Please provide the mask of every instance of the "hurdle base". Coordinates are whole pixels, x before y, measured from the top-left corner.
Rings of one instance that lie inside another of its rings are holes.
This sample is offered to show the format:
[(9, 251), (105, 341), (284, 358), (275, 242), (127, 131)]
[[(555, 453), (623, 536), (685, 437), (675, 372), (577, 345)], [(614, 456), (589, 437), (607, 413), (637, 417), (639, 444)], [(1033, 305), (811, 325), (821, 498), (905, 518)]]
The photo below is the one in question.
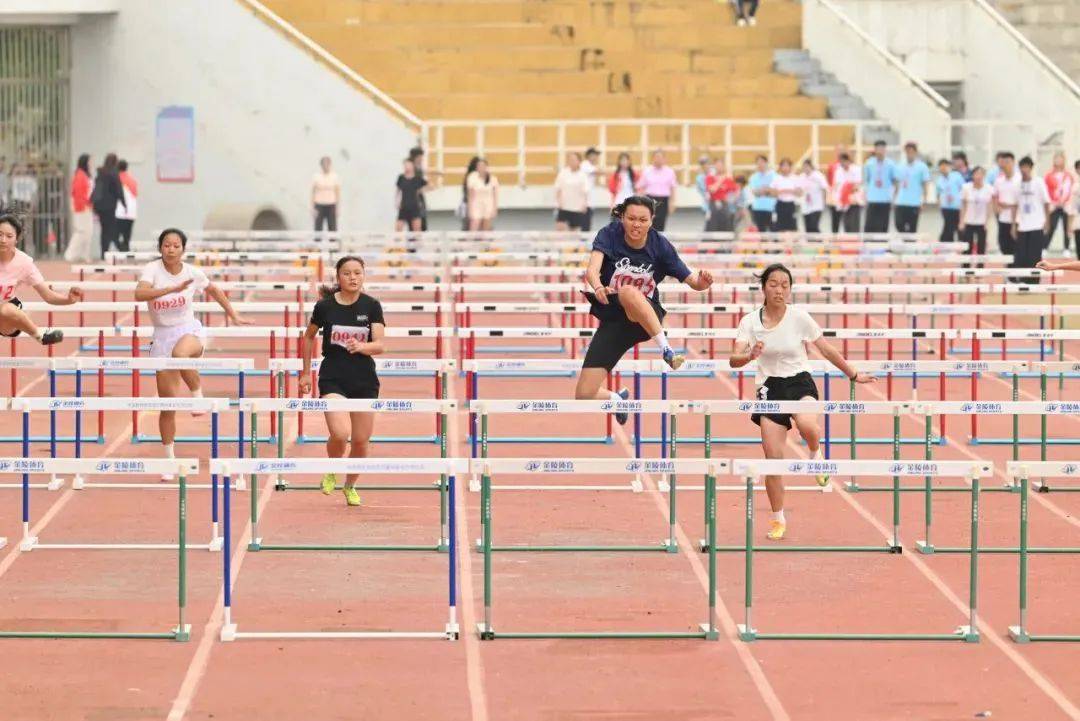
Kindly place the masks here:
[[(211, 443), (213, 439), (209, 436), (186, 436), (178, 435), (173, 442), (180, 443), (194, 443), (207, 444)], [(140, 435), (133, 435), (131, 440), (133, 444), (139, 444), (148, 443), (161, 444), (161, 438), (157, 435)], [(230, 436), (221, 436), (217, 439), (219, 443), (228, 443), (233, 444), (241, 442), (250, 443), (251, 439), (246, 437), (241, 439), (234, 435)], [(259, 436), (258, 442), (264, 444), (274, 444), (277, 440), (276, 436), (268, 436)]]
[(961, 641), (967, 643), (978, 643), (980, 639), (979, 633), (968, 626), (961, 626), (952, 633), (825, 633), (791, 633), (787, 632), (761, 633), (739, 623), (738, 627), (740, 640), (747, 642), (759, 640), (820, 641)]
[(483, 623), (476, 623), (476, 630), (480, 640), (511, 639), (526, 639), (530, 640), (547, 639), (573, 639), (577, 640), (588, 639), (625, 639), (630, 640), (665, 639), (698, 639), (715, 640), (706, 629), (698, 632), (674, 631), (606, 631), (560, 632), (556, 631), (526, 632), (496, 632)]
[(20, 541), (19, 548), (21, 552), (31, 552), (38, 544), (38, 537), (34, 536), (29, 536), (24, 538)]
[(456, 623), (448, 623), (445, 628), (445, 632), (447, 640), (458, 640), (460, 637), (460, 626)]
[(665, 538), (660, 541), (660, 544), (666, 552), (674, 554), (679, 552), (679, 546), (677, 542), (670, 538)]
[(751, 627), (744, 624), (738, 624), (737, 627), (738, 637), (741, 641), (750, 642), (757, 640), (757, 631)]
[[(27, 552), (34, 549), (45, 550), (144, 550), (148, 551), (179, 550), (179, 545), (174, 543), (42, 543), (35, 537), (31, 539), (24, 539), (21, 549)], [(192, 551), (196, 550), (217, 551), (222, 551), (222, 538), (217, 538), (208, 543), (191, 543), (185, 544), (185, 550)]]
[(223, 624), (219, 636), (219, 640), (223, 642), (231, 642), (236, 640), (237, 636), (237, 625), (234, 623), (230, 623), (226, 624)]
[[(578, 552), (623, 553), (657, 552), (668, 553), (678, 551), (671, 551), (668, 547), (668, 541), (666, 539), (655, 545), (613, 545), (609, 546), (595, 545), (538, 546), (528, 545), (498, 546), (492, 546), (489, 551), (502, 553), (509, 552), (539, 553)], [(484, 553), (483, 540), (475, 539), (475, 552)]]
[(8, 541), (6, 537), (0, 537), (0, 549), (5, 548), (7, 545)]
[(355, 640), (414, 639), (456, 639), (457, 635), (451, 635), (450, 625), (439, 631), (275, 631), (261, 631), (239, 632), (236, 624), (223, 624), (219, 637), (222, 642), (230, 642), (242, 639), (275, 640), (298, 640), (302, 639), (315, 640), (344, 639)]
[(52, 476), (46, 486), (47, 490), (54, 491), (60, 490), (64, 485), (63, 479), (55, 476)]
[[(525, 443), (548, 444), (595, 444), (610, 445), (614, 443), (613, 436), (577, 437), (545, 436), (504, 436), (500, 437), (488, 437), (487, 444), (509, 443), (518, 444)], [(472, 435), (467, 435), (465, 440), (467, 444), (472, 443)], [(760, 444), (760, 438), (756, 441)]]
[(1016, 643), (1023, 644), (1031, 642), (1031, 637), (1027, 632), (1025, 628), (1020, 626), (1008, 626), (1008, 634), (1011, 640)]
[[(373, 436), (370, 440), (371, 443), (437, 444), (440, 438), (436, 435), (418, 435), (416, 436)], [(297, 437), (295, 442), (300, 445), (311, 444), (325, 444), (328, 440), (326, 436), (303, 435)]]
[(191, 628), (190, 624), (186, 624), (181, 627), (180, 626), (173, 628), (174, 640), (178, 642), (188, 642), (191, 638)]
[(716, 627), (709, 624), (701, 623), (699, 627), (704, 636), (705, 640), (715, 641), (720, 639), (720, 632)]
[(919, 540), (915, 544), (917, 549), (921, 554), (928, 555), (933, 555), (936, 550), (932, 543), (928, 542), (924, 540)]
[[(251, 540), (248, 545), (247, 549), (248, 551), (257, 552), (261, 550), (262, 546), (262, 538), (258, 537)], [(233, 625), (233, 626), (235, 630), (235, 625)]]
[[(796, 546), (782, 545), (753, 546), (752, 550), (756, 553), (767, 552), (835, 553), (871, 553), (902, 554), (902, 546), (889, 545), (873, 546)], [(719, 553), (745, 553), (747, 549), (745, 545), (718, 545), (714, 550)], [(699, 548), (703, 553), (709, 551), (709, 545), (703, 538), (699, 543)]]

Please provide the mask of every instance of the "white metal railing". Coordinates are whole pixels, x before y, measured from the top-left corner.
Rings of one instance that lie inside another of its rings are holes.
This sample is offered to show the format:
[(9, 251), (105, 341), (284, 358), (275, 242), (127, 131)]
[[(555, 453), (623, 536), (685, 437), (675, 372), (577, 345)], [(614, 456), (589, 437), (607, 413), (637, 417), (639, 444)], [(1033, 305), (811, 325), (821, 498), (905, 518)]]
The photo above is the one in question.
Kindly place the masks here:
[(1080, 87), (1026, 37), (1001, 15), (998, 10), (985, 0), (973, 0), (974, 5), (985, 13), (1042, 66), (1044, 70), (1064, 86), (1072, 95), (1076, 99), (1080, 99)]
[(418, 117), (354, 70), (342, 62), (320, 45), (257, 0), (238, 0), (265, 22), (302, 48), (353, 84), (378, 104), (389, 110), (413, 129), (418, 131), (422, 129), (424, 123)]
[[(703, 154), (723, 160), (730, 173), (752, 170), (754, 155), (763, 154), (774, 163), (784, 156), (797, 160), (809, 158), (820, 164), (831, 161), (831, 150), (836, 143), (848, 144), (858, 163), (872, 150), (872, 142), (882, 136), (883, 120), (779, 119), (624, 119), (436, 120), (425, 123), (424, 130), (430, 164), (448, 184), (460, 183), (467, 159), (473, 155), (488, 156), (492, 172), (506, 185), (550, 185), (567, 152), (593, 146), (601, 153), (600, 168), (611, 169), (619, 152), (629, 152), (636, 167), (646, 167), (654, 150), (664, 148), (683, 185), (690, 185), (697, 170), (696, 157)], [(1015, 153), (1036, 155), (1042, 140), (1064, 130), (1051, 122), (1040, 128), (1033, 123), (1007, 120), (954, 120), (946, 118), (927, 130), (926, 137), (902, 137), (939, 150), (966, 150), (973, 163), (989, 164), (1001, 146), (995, 144), (995, 137), (1023, 138), (1008, 148)], [(555, 141), (529, 142), (530, 131), (545, 130)], [(617, 130), (637, 138), (632, 144), (611, 142)], [(451, 133), (458, 137), (454, 145), (446, 142)], [(900, 153), (899, 145), (888, 148), (891, 153)], [(720, 136), (720, 143), (701, 138)], [(566, 139), (573, 134), (573, 145)]]

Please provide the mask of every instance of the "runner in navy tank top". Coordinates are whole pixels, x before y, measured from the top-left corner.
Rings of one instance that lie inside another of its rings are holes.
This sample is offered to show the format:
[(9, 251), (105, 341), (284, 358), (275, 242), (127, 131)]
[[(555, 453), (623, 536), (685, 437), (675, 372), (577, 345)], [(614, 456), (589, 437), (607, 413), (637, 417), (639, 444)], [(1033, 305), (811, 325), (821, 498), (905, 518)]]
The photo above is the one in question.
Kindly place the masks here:
[[(706, 270), (690, 271), (666, 237), (651, 228), (655, 208), (653, 200), (644, 196), (631, 196), (612, 210), (613, 221), (600, 230), (595, 238), (585, 279), (591, 291), (585, 293), (591, 304), (591, 312), (601, 323), (590, 343), (577, 384), (575, 395), (577, 399), (616, 400), (627, 399), (630, 393), (625, 389), (616, 392), (603, 389), (605, 378), (627, 351), (637, 344), (652, 339), (658, 346), (664, 359), (673, 370), (679, 368), (685, 359), (670, 347), (661, 323), (665, 313), (659, 299), (658, 284), (670, 276), (699, 292), (711, 287), (714, 277)], [(619, 423), (625, 423), (628, 415), (619, 413), (615, 415)]]

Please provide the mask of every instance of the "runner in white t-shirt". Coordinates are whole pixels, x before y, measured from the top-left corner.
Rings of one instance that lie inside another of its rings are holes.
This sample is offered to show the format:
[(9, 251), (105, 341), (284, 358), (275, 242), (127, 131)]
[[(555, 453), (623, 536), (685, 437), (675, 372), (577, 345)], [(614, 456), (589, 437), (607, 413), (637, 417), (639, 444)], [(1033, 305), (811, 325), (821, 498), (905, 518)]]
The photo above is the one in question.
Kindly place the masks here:
[(985, 182), (986, 172), (980, 165), (972, 170), (972, 179), (961, 188), (961, 214), (959, 228), (961, 241), (968, 245), (968, 255), (985, 255), (987, 234), (986, 227), (994, 194), (993, 188)]
[(826, 195), (829, 190), (828, 182), (824, 174), (815, 168), (811, 160), (807, 159), (803, 163), (802, 172), (799, 178), (803, 188), (802, 205), (804, 228), (806, 233), (819, 233), (821, 216), (825, 205)]
[[(806, 346), (812, 344), (827, 359), (855, 383), (873, 383), (874, 377), (856, 371), (823, 337), (821, 328), (807, 312), (788, 303), (792, 285), (792, 273), (782, 264), (769, 265), (759, 277), (765, 301), (763, 306), (743, 317), (738, 327), (735, 345), (730, 361), (731, 368), (739, 368), (757, 360), (756, 382), (758, 401), (794, 401), (818, 399), (817, 387), (811, 375)], [(820, 431), (816, 414), (765, 413), (752, 415), (751, 420), (759, 426), (766, 459), (783, 459), (787, 435), (793, 420), (814, 459), (821, 460)], [(766, 488), (773, 514), (768, 536), (769, 540), (782, 540), (786, 531), (783, 478), (779, 476), (765, 476)], [(829, 475), (818, 475), (818, 485), (825, 486), (829, 481)]]
[(22, 304), (16, 294), (20, 287), (32, 287), (45, 302), (54, 305), (69, 305), (82, 301), (83, 293), (80, 288), (70, 288), (66, 296), (53, 291), (46, 283), (42, 274), (31, 257), (16, 247), (23, 233), (23, 222), (12, 214), (0, 214), (0, 335), (13, 338), (24, 332), (45, 345), (59, 343), (63, 338), (63, 333), (58, 329), (40, 329), (22, 309)]
[(1015, 211), (1017, 206), (1020, 183), (1020, 174), (1015, 167), (1015, 156), (1010, 152), (1000, 153), (1000, 171), (994, 179), (992, 184), (994, 189), (994, 206), (998, 222), (998, 241), (999, 249), (1002, 254), (1012, 255), (1014, 251), (1014, 239), (1012, 232)]
[[(203, 354), (206, 336), (204, 328), (194, 315), (193, 300), (196, 292), (203, 292), (220, 304), (232, 324), (245, 325), (250, 323), (237, 315), (226, 295), (209, 281), (205, 273), (197, 267), (183, 262), (187, 239), (181, 230), (169, 228), (159, 234), (158, 245), (161, 258), (146, 265), (135, 290), (135, 301), (147, 302), (150, 318), (154, 328), (150, 356), (158, 358), (200, 358)], [(181, 378), (194, 397), (202, 397), (201, 380), (196, 370), (158, 370), (155, 375), (158, 393), (161, 398), (177, 397)], [(175, 412), (163, 411), (159, 414), (159, 425), (162, 442), (168, 458), (174, 458)], [(162, 480), (172, 480), (167, 474)]]
[(802, 182), (799, 177), (792, 173), (792, 165), (791, 160), (783, 157), (778, 166), (778, 172), (774, 177), (769, 187), (770, 194), (777, 199), (775, 211), (776, 217), (774, 228), (776, 232), (797, 231), (796, 215), (798, 198), (802, 196), (804, 191)]
[[(1017, 209), (1014, 215), (1012, 230), (1015, 246), (1013, 267), (1022, 268), (1035, 268), (1042, 257), (1042, 253), (1045, 248), (1051, 208), (1051, 198), (1043, 179), (1033, 174), (1034, 163), (1030, 157), (1023, 157), (1019, 164), (1021, 178)], [(1015, 278), (1017, 282), (1038, 283), (1038, 277)]]

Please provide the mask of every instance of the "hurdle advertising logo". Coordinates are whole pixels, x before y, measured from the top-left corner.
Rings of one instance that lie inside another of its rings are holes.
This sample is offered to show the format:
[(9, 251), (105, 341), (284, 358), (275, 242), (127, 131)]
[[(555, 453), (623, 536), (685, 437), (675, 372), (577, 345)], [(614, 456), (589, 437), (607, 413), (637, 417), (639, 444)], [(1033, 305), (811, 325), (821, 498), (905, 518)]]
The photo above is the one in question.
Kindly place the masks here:
[(85, 408), (85, 400), (76, 398), (70, 398), (66, 399), (51, 399), (48, 406), (49, 410), (76, 410)]
[(575, 472), (574, 462), (570, 460), (535, 460), (525, 463), (525, 469), (528, 472), (553, 473), (571, 473)]
[(12, 470), (17, 473), (43, 473), (45, 470), (45, 465), (43, 461), (38, 459), (18, 459), (14, 462)]
[(1061, 467), (1061, 475), (1076, 475), (1080, 467), (1076, 464), (1072, 463), (1068, 463)]
[(12, 463), (9, 461), (3, 460), (5, 461), (0, 461), (0, 473), (9, 471), (12, 467)]

